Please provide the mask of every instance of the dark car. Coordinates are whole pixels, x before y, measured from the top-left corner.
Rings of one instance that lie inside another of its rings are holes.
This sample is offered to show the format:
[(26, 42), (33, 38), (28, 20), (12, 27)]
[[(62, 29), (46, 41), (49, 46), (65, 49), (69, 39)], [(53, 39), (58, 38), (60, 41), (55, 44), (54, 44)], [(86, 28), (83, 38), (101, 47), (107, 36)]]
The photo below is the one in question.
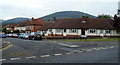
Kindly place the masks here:
[(38, 34), (35, 36), (34, 35), (34, 40), (42, 40), (42, 35)]
[(38, 33), (33, 33), (35, 34), (31, 34), (29, 37), (29, 40), (42, 40), (42, 35)]

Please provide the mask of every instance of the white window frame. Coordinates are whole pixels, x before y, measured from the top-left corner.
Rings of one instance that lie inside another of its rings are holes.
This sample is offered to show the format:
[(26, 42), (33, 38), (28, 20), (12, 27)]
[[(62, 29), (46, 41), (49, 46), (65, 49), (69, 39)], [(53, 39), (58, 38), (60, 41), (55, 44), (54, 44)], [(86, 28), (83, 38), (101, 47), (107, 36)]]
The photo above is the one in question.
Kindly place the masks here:
[(97, 32), (96, 29), (89, 29), (89, 31), (88, 29), (89, 33), (96, 33)]
[(117, 32), (116, 33), (120, 34), (120, 29), (115, 31)]
[(106, 35), (107, 34), (110, 34), (111, 32), (111, 30), (105, 30)]
[(49, 29), (49, 32), (52, 32), (52, 29)]
[(62, 31), (62, 29), (56, 29), (57, 34), (58, 33), (61, 33)]
[(78, 29), (70, 29), (69, 32), (72, 33), (77, 33), (78, 31)]

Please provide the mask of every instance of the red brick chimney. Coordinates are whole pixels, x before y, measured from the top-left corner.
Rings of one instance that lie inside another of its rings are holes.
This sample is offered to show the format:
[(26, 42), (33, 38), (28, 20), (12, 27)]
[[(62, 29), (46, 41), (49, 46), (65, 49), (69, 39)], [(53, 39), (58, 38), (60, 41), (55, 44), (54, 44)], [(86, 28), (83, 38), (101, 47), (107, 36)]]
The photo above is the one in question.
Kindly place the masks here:
[(87, 20), (88, 16), (82, 16), (82, 23), (85, 23)]
[(32, 21), (34, 21), (34, 18), (32, 16)]
[(87, 20), (88, 16), (82, 16), (82, 20), (85, 21)]

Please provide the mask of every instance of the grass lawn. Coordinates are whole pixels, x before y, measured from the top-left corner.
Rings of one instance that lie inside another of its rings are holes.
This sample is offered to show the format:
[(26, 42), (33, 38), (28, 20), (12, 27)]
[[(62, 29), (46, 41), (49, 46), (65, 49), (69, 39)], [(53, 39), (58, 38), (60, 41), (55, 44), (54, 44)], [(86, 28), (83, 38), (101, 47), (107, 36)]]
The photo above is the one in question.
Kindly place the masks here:
[(102, 41), (120, 41), (120, 38), (103, 38), (99, 39), (62, 39), (58, 41), (70, 41), (83, 42), (89, 42)]

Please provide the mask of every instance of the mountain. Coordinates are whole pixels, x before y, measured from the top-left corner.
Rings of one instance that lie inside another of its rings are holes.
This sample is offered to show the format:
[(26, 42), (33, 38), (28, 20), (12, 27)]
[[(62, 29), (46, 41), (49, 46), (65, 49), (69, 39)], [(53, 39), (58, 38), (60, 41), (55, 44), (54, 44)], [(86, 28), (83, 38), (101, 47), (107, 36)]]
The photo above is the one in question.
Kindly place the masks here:
[(4, 22), (5, 20), (0, 19), (0, 22)]
[[(43, 17), (41, 17), (44, 21), (53, 20), (54, 17), (59, 18), (81, 18), (83, 16), (88, 16), (90, 18), (95, 18), (95, 16), (82, 12), (76, 11), (60, 11), (62, 12), (57, 12)], [(0, 18), (0, 23), (2, 21), (2, 25), (13, 24), (14, 23), (18, 23), (25, 20), (32, 20), (28, 18), (17, 17), (19, 18), (15, 18), (7, 20), (2, 20)]]
[(88, 14), (83, 12), (75, 11), (60, 11), (62, 12), (57, 12), (43, 17), (42, 18), (44, 21), (53, 20), (54, 17), (59, 18), (81, 18), (83, 16), (88, 16), (90, 18), (95, 18), (95, 16), (93, 15)]
[(29, 18), (25, 18), (19, 17), (20, 18), (15, 18), (7, 20), (2, 23), (2, 25), (13, 24), (14, 23), (18, 23), (25, 20), (31, 20)]

